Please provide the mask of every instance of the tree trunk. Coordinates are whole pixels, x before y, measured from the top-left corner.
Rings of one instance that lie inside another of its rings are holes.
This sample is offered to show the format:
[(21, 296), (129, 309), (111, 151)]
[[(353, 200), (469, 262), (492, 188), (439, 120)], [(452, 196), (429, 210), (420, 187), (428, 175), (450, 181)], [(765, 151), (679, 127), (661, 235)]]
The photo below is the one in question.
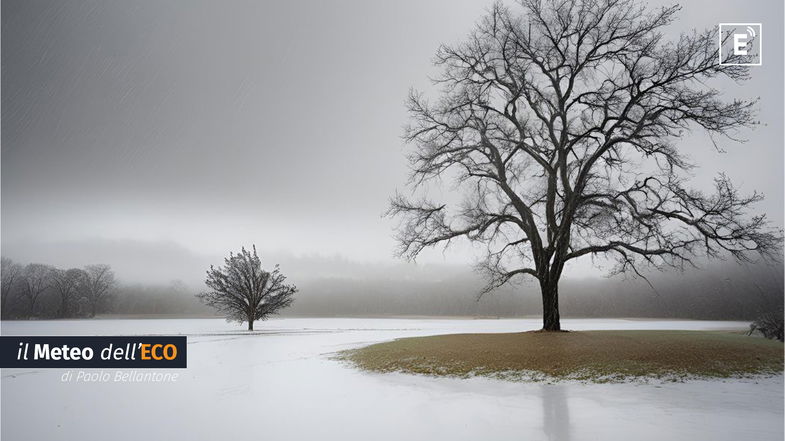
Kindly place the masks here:
[(550, 283), (541, 283), (541, 290), (543, 305), (543, 331), (560, 331), (560, 318), (558, 300), (558, 282)]
[(247, 317), (248, 327), (248, 331), (253, 331), (254, 329), (254, 321), (253, 316), (248, 315)]

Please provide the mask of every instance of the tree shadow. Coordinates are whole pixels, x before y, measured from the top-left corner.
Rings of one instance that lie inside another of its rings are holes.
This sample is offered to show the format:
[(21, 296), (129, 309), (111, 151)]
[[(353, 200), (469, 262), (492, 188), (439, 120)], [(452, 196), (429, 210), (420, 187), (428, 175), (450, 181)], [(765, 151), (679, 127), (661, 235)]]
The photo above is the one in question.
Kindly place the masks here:
[(571, 440), (570, 427), (569, 408), (565, 388), (561, 385), (541, 385), (541, 396), (543, 411), (543, 430), (547, 440), (558, 441), (567, 441)]

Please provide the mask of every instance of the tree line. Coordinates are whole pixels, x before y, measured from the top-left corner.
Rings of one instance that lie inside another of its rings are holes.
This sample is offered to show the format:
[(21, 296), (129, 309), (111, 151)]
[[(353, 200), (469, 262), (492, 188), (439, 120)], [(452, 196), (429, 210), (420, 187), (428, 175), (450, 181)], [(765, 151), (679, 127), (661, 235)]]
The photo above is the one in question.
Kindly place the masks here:
[(0, 310), (3, 319), (61, 318), (93, 317), (99, 313), (105, 311), (117, 287), (115, 276), (110, 265), (104, 264), (88, 265), (82, 268), (71, 268), (65, 269), (46, 264), (36, 263), (22, 265), (8, 258), (3, 257), (1, 270), (2, 278), (2, 288)]
[[(484, 281), (465, 267), (429, 267), (418, 270), (390, 267), (377, 273), (366, 266), (363, 277), (299, 275), (297, 301), (281, 315), (318, 317), (421, 316), (520, 317), (541, 314), (541, 306), (536, 284), (531, 283), (497, 288), (493, 293), (476, 300)], [(782, 317), (783, 293), (783, 264), (743, 266), (725, 262), (718, 265), (710, 265), (701, 271), (649, 273), (648, 277), (657, 289), (652, 289), (644, 280), (615, 278), (568, 279), (563, 282), (563, 292), (567, 294), (561, 308), (567, 317), (647, 317), (725, 320), (755, 320), (769, 313)], [(191, 282), (146, 283), (120, 280), (97, 308), (97, 313), (139, 316), (215, 317), (214, 311), (195, 296), (204, 289)], [(23, 292), (27, 284), (20, 276), (26, 267), (3, 258), (2, 281), (3, 319), (57, 318), (62, 304), (58, 288), (53, 283), (35, 300), (36, 315), (30, 314), (30, 302)], [(62, 318), (91, 317), (87, 296), (76, 288), (65, 305), (78, 305)]]

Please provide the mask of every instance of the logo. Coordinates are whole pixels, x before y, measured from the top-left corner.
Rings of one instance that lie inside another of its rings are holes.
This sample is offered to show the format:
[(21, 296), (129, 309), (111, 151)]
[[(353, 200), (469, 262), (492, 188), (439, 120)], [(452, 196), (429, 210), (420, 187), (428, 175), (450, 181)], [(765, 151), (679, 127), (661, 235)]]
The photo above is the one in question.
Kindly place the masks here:
[(187, 338), (183, 336), (9, 336), (0, 336), (0, 368), (152, 368), (156, 369), (169, 368), (187, 368)]
[(719, 23), (719, 65), (737, 65), (758, 66), (762, 65), (762, 23)]

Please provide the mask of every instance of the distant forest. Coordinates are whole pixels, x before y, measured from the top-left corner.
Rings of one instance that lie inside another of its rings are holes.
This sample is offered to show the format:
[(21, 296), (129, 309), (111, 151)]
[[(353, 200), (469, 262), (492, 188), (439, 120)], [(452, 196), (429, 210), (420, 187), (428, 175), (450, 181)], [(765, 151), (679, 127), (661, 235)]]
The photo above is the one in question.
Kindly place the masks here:
[[(606, 278), (562, 280), (561, 310), (564, 317), (645, 317), (707, 319), (752, 320), (765, 311), (781, 310), (783, 303), (783, 267), (762, 265), (746, 267), (725, 263), (699, 271), (654, 273), (648, 276), (654, 289), (641, 279)], [(294, 304), (283, 312), (282, 316), (450, 316), (497, 317), (540, 316), (541, 304), (537, 287), (531, 284), (505, 286), (476, 300), (483, 283), (469, 268), (447, 267), (432, 271), (391, 271), (388, 277), (377, 273), (361, 277), (293, 277), (299, 288)], [(162, 284), (145, 284), (116, 280), (110, 265), (93, 265), (82, 268), (63, 269), (41, 264), (22, 265), (4, 257), (2, 272), (2, 319), (86, 318), (106, 314), (128, 315), (213, 316), (213, 311), (200, 304), (195, 295), (206, 288), (178, 281)]]
[[(584, 279), (564, 279), (560, 285), (560, 306), (563, 317), (644, 317), (706, 319), (750, 320), (767, 311), (781, 311), (783, 303), (783, 266), (740, 267), (729, 263), (700, 271), (655, 273), (648, 277), (654, 288), (641, 279), (606, 278)], [(417, 315), (495, 317), (541, 316), (541, 303), (538, 287), (533, 284), (509, 285), (498, 289), (477, 301), (477, 295), (484, 283), (470, 271), (455, 272), (440, 280), (424, 280), (415, 278), (382, 280), (344, 279), (322, 279), (303, 284), (294, 304), (285, 314), (333, 316)]]

